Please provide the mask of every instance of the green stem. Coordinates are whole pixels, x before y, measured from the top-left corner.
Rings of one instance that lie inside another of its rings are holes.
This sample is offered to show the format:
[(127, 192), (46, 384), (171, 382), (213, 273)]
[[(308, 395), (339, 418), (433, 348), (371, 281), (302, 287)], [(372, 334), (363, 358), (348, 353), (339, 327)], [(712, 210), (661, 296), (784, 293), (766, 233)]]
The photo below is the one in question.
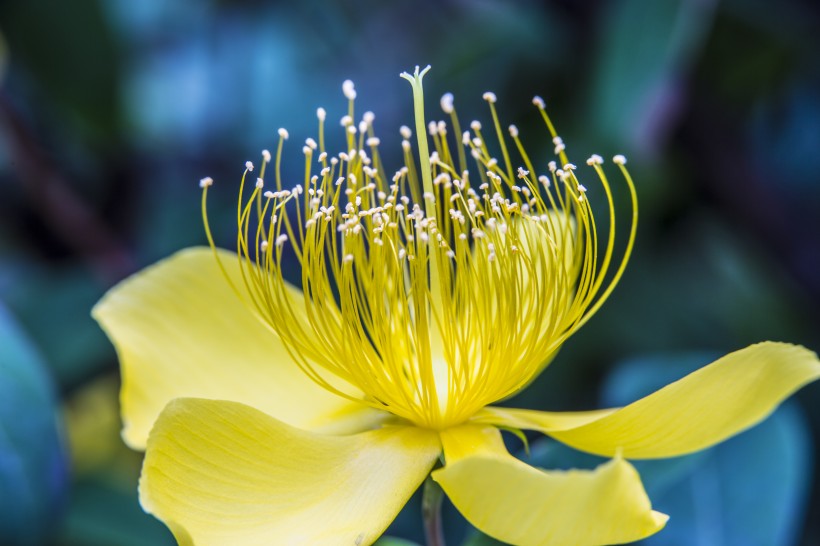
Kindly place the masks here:
[(442, 502), (444, 497), (442, 488), (429, 476), (424, 483), (422, 497), (422, 515), (427, 546), (445, 546), (441, 513)]

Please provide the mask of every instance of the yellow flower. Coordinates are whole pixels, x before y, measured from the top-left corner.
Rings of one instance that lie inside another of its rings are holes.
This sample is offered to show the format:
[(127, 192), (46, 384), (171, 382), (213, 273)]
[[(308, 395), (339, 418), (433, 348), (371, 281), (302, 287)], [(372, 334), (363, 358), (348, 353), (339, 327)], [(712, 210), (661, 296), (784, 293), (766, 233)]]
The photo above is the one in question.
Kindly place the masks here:
[[(500, 160), (493, 157), (479, 122), (462, 135), (450, 94), (441, 99), (457, 138), (454, 149), (444, 121), (424, 126), (422, 70), (407, 78), (414, 90), (419, 166), (413, 158), (410, 128), (402, 127), (405, 166), (389, 179), (381, 160), (371, 112), (354, 124), (355, 89), (350, 81), (342, 86), (350, 107), (343, 120), (345, 151), (331, 157), (325, 150), (325, 111), (320, 108), (318, 141), (306, 140), (304, 180), (285, 189), (279, 169), (287, 131), (281, 129), (274, 165), (273, 189), (265, 190), (265, 168), (272, 156), (267, 150), (257, 179), (247, 163), (237, 210), (237, 256), (214, 249), (188, 249), (126, 280), (105, 296), (92, 312), (117, 347), (122, 367), (123, 438), (134, 449), (147, 449), (139, 490), (142, 506), (167, 524), (182, 545), (367, 545), (377, 539), (429, 472), (467, 519), (487, 534), (514, 545), (598, 545), (635, 541), (661, 530), (668, 516), (654, 511), (630, 459), (676, 456), (705, 448), (761, 421), (788, 395), (820, 375), (818, 357), (802, 347), (768, 342), (741, 349), (625, 408), (572, 413), (552, 413), (490, 406), (519, 392), (544, 369), (566, 339), (594, 315), (620, 278), (632, 248), (638, 218), (635, 191), (621, 155), (615, 158), (634, 207), (625, 250), (616, 253), (613, 191), (597, 155), (588, 160), (608, 207), (607, 237), (602, 249), (590, 204), (539, 97), (533, 101), (552, 136), (560, 166), (530, 160), (513, 125), (503, 134), (491, 92), (486, 94)], [(594, 470), (552, 471), (535, 469), (508, 454), (498, 428), (536, 430), (580, 450), (613, 458)], [(301, 266), (295, 286), (284, 279), (285, 253), (293, 253)], [(211, 179), (203, 179), (203, 215)], [(522, 166), (514, 170), (513, 145)], [(428, 151), (428, 131), (436, 151)]]

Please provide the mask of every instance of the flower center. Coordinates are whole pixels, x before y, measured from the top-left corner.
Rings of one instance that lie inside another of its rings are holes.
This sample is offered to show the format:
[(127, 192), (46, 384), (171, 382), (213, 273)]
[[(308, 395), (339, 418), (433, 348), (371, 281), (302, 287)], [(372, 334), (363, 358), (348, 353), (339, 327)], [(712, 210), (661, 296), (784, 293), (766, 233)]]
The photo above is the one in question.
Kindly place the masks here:
[[(404, 75), (414, 90), (419, 166), (413, 157), (410, 128), (401, 127), (405, 165), (391, 177), (385, 177), (370, 111), (354, 125), (355, 90), (351, 81), (342, 86), (350, 107), (342, 120), (347, 150), (332, 156), (324, 148), (325, 111), (320, 107), (318, 141), (308, 138), (303, 148), (305, 171), (303, 183), (285, 190), (280, 172), (283, 145), (289, 134), (282, 128), (275, 157), (274, 190), (265, 190), (265, 169), (272, 156), (265, 150), (258, 179), (247, 184), (253, 166), (248, 162), (239, 191), (237, 251), (252, 309), (277, 332), (302, 370), (323, 387), (429, 428), (444, 428), (465, 421), (486, 405), (516, 393), (542, 371), (565, 340), (595, 313), (619, 280), (633, 246), (637, 217), (635, 190), (621, 156), (615, 156), (629, 188), (633, 211), (626, 250), (614, 267), (615, 209), (611, 188), (597, 155), (587, 161), (596, 173), (608, 203), (609, 227), (605, 248), (599, 253), (599, 238), (590, 204), (539, 97), (533, 100), (551, 134), (562, 169), (552, 160), (539, 176), (513, 125), (503, 134), (492, 93), (486, 93), (502, 163), (492, 155), (478, 121), (462, 134), (450, 94), (442, 97), (442, 107), (460, 140), (451, 143), (445, 121), (424, 123), (422, 71)], [(290, 252), (301, 267), (300, 291), (293, 288), (283, 277)], [(209, 179), (203, 179), (203, 213), (209, 241), (213, 244), (205, 207)], [(514, 170), (508, 140), (512, 140), (523, 165)], [(426, 127), (435, 150), (429, 153)], [(365, 394), (355, 393), (333, 377)]]

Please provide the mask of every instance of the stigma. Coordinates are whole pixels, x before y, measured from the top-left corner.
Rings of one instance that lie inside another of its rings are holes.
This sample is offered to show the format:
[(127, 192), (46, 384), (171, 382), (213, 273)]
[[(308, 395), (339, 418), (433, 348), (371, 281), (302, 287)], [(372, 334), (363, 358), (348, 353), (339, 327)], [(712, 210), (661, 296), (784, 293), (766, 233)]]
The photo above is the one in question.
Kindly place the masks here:
[[(462, 423), (488, 404), (513, 395), (541, 372), (567, 338), (592, 317), (620, 279), (632, 249), (638, 222), (635, 187), (620, 154), (614, 161), (625, 183), (632, 209), (626, 246), (616, 252), (616, 206), (602, 157), (594, 155), (586, 161), (593, 182), (581, 182), (539, 96), (532, 101), (554, 147), (555, 158), (528, 154), (515, 124), (502, 131), (495, 93), (484, 92), (492, 127), (486, 134), (477, 120), (463, 133), (452, 94), (445, 94), (439, 103), (447, 119), (425, 122), (422, 80), (428, 69), (401, 74), (413, 86), (416, 142), (408, 125), (399, 129), (404, 165), (389, 172), (378, 154), (382, 139), (376, 135), (373, 112), (365, 112), (356, 124), (356, 88), (350, 79), (341, 86), (348, 108), (339, 123), (345, 147), (335, 153), (325, 148), (326, 110), (317, 109), (318, 133), (303, 144), (304, 175), (298, 183), (285, 186), (281, 172), (284, 144), (290, 133), (280, 128), (275, 156), (265, 149), (258, 174), (249, 175), (254, 165), (248, 161), (239, 186), (237, 213), (237, 256), (245, 284), (236, 288), (251, 310), (283, 340), (300, 369), (323, 387), (426, 428), (441, 429)], [(607, 238), (602, 241), (589, 198), (594, 191), (605, 205)], [(202, 211), (209, 243), (215, 245), (207, 219), (206, 195), (213, 181), (204, 177)], [(295, 261), (301, 270), (295, 287), (286, 281), (284, 272)]]

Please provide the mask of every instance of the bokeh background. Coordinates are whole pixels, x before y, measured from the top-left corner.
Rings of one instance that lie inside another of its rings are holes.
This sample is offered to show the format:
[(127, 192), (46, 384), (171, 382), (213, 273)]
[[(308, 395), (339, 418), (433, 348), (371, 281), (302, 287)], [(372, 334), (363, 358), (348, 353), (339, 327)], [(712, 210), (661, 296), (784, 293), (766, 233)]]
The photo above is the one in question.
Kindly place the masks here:
[[(573, 159), (580, 164), (591, 153), (626, 153), (640, 194), (640, 227), (634, 259), (607, 306), (569, 342), (545, 374), (515, 404), (534, 408), (577, 409), (627, 402), (727, 352), (766, 339), (792, 341), (820, 350), (820, 5), (815, 1), (716, 0), (510, 1), (500, 0), (334, 1), (189, 0), (5, 0), (0, 3), (0, 544), (81, 546), (173, 544), (163, 526), (140, 510), (135, 491), (141, 456), (120, 444), (117, 406), (118, 368), (113, 348), (88, 314), (94, 302), (115, 282), (175, 250), (205, 242), (199, 212), (199, 178), (216, 178), (211, 207), (218, 240), (231, 243), (230, 211), (244, 162), (274, 145), (278, 126), (290, 129), (285, 176), (302, 169), (300, 142), (314, 132), (316, 106), (327, 107), (331, 121), (343, 115), (342, 80), (357, 82), (359, 110), (372, 109), (387, 158), (398, 161), (398, 125), (411, 122), (410, 88), (397, 74), (418, 64), (434, 66), (426, 81), (429, 117), (440, 117), (437, 97), (451, 90), (463, 119), (488, 119), (481, 93), (495, 90), (504, 121), (518, 124), (531, 152), (552, 147), (529, 100), (542, 94)], [(656, 508), (673, 514), (667, 529), (646, 545), (810, 545), (820, 543), (820, 490), (815, 453), (820, 435), (820, 385), (809, 385), (758, 428), (699, 455), (640, 465)], [(590, 466), (598, 461), (532, 436), (530, 461), (545, 467)], [(445, 514), (450, 544), (498, 544), (477, 534), (448, 507)], [(421, 541), (417, 498), (388, 531), (392, 536)]]

